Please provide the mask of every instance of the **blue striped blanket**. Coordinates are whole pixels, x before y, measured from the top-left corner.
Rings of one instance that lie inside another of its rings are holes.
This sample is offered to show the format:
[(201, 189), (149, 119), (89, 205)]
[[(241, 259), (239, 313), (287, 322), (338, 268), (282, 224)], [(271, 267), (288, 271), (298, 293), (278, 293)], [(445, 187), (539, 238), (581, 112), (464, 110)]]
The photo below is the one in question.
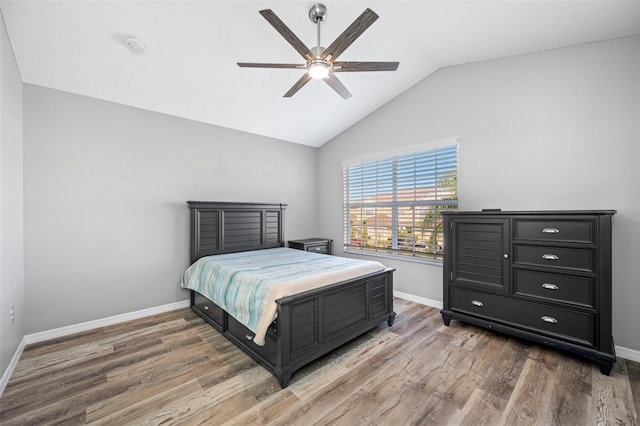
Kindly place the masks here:
[(181, 286), (199, 292), (226, 311), (249, 329), (255, 333), (254, 342), (263, 346), (267, 328), (275, 320), (277, 307), (275, 300), (282, 297), (385, 269), (383, 265), (378, 262), (332, 256), (285, 248), (268, 249), (203, 257), (190, 266), (182, 276)]

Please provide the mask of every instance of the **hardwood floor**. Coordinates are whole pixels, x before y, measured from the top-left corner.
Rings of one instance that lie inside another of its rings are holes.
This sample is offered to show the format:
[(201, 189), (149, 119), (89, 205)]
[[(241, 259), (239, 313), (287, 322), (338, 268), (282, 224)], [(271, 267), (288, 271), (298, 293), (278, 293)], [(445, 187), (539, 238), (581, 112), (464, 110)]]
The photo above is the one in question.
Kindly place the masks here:
[(295, 373), (288, 388), (281, 390), (275, 378), (193, 313), (184, 309), (27, 346), (0, 400), (0, 425), (80, 424), (105, 425), (171, 424), (188, 425), (253, 424), (424, 425), (601, 425), (637, 425), (640, 408), (640, 363), (619, 359), (609, 377), (601, 375), (596, 366), (582, 359), (455, 321), (445, 328), (438, 310), (396, 298), (395, 309), (398, 314), (394, 326), (377, 328)]

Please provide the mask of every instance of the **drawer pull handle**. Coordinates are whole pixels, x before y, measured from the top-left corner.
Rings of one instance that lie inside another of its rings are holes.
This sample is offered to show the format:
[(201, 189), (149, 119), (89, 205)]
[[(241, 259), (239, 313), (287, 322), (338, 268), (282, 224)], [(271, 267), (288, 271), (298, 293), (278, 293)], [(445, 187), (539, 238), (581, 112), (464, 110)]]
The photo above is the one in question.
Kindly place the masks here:
[(245, 337), (247, 341), (251, 341), (253, 340), (253, 336), (249, 334), (248, 333)]
[(557, 260), (560, 258), (557, 255), (553, 254), (546, 254), (542, 255), (542, 258), (546, 260)]
[(560, 232), (558, 229), (554, 228), (544, 228), (542, 231), (543, 233), (556, 234)]
[(208, 310), (210, 308), (206, 305), (204, 305), (204, 310)]
[(484, 306), (483, 302), (477, 300), (473, 300), (472, 299), (471, 304), (475, 306), (482, 307)]
[(552, 283), (543, 283), (542, 286), (544, 289), (553, 290), (558, 290), (559, 288), (558, 286)]
[(542, 316), (541, 319), (542, 321), (553, 324), (557, 324), (558, 322), (558, 320), (553, 317), (549, 316)]

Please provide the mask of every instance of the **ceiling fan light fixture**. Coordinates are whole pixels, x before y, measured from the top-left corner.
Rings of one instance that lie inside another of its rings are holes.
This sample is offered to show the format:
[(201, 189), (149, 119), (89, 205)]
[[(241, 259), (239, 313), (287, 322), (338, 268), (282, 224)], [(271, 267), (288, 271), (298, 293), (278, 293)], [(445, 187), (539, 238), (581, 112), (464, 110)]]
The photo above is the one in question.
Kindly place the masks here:
[(354, 21), (326, 48), (321, 46), (321, 24), (326, 18), (326, 7), (320, 3), (315, 3), (309, 11), (309, 18), (317, 26), (317, 43), (315, 47), (310, 49), (283, 23), (271, 9), (264, 9), (259, 12), (285, 39), (304, 59), (304, 64), (250, 63), (238, 63), (239, 67), (262, 68), (281, 68), (304, 69), (305, 73), (283, 96), (288, 99), (295, 94), (312, 79), (322, 80), (340, 96), (344, 99), (348, 99), (353, 96), (340, 80), (335, 72), (376, 71), (396, 71), (399, 62), (366, 62), (358, 61), (336, 62), (337, 58), (378, 19), (378, 15), (368, 8)]
[(323, 62), (319, 61), (320, 62), (313, 62), (308, 66), (307, 71), (309, 75), (312, 79), (323, 79), (329, 76), (330, 71), (329, 66)]

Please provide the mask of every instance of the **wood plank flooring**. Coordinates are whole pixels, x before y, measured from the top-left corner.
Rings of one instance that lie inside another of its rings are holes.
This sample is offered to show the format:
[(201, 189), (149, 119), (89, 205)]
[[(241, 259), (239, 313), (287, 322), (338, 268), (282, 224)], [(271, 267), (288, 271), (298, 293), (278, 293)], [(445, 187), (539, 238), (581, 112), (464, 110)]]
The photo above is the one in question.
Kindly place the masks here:
[(445, 328), (438, 310), (396, 298), (395, 309), (398, 314), (394, 326), (377, 328), (293, 374), (290, 386), (282, 391), (275, 378), (193, 313), (184, 309), (27, 346), (0, 400), (0, 425), (88, 424), (95, 425), (250, 425), (254, 424), (339, 425), (615, 425), (637, 425), (640, 408), (640, 363), (619, 359), (609, 377), (601, 375), (597, 366), (579, 358), (455, 321)]

